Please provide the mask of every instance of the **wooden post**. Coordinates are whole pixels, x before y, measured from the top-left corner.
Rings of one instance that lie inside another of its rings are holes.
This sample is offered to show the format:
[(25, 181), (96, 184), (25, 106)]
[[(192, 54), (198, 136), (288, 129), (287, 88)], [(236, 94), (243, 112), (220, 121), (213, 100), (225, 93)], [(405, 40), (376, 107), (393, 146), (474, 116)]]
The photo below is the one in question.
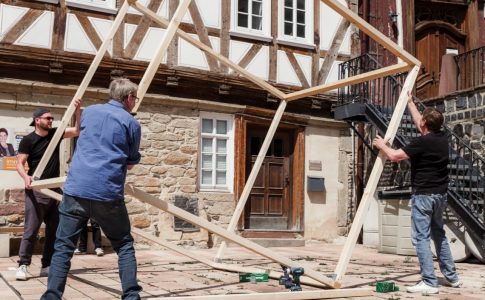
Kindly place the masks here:
[(240, 236), (230, 232), (200, 217), (194, 215), (166, 201), (157, 198), (129, 184), (125, 185), (125, 193), (126, 193), (135, 197), (141, 201), (149, 204), (200, 227), (216, 234), (227, 240), (231, 241), (243, 247), (253, 251), (280, 264), (291, 267), (304, 267), (305, 269), (305, 275), (333, 288), (340, 288), (340, 283), (335, 284), (331, 279), (316, 271), (315, 271), (309, 267), (305, 267), (301, 262), (295, 262), (283, 256), (261, 246)]
[(343, 5), (336, 0), (320, 0), (328, 6), (346, 19), (352, 23), (365, 33), (371, 38), (378, 43), (383, 46), (396, 56), (402, 58), (404, 61), (413, 66), (416, 65), (420, 65), (420, 61), (413, 56), (406, 52), (390, 39), (378, 30), (361, 18), (355, 13), (348, 8)]
[(72, 100), (64, 115), (62, 120), (50, 142), (32, 177), (34, 180), (38, 180), (41, 176), (55, 149), (64, 133), (65, 130), (75, 111), (75, 100), (81, 99), (92, 78), (116, 33), (124, 18), (128, 10), (129, 6), (128, 2), (126, 0), (121, 7), (106, 38), (103, 42), (84, 77), (82, 82)]
[[(351, 289), (329, 290), (300, 291), (298, 292), (281, 292), (265, 293), (243, 294), (212, 295), (198, 296), (188, 296), (170, 297), (170, 300), (222, 300), (232, 300), (230, 299), (241, 300), (292, 300), (315, 299), (327, 299), (372, 296), (374, 291), (370, 288), (353, 288)], [(162, 300), (168, 298), (148, 298), (154, 300), (158, 299)]]
[[(252, 168), (249, 176), (243, 190), (233, 214), (233, 215), (227, 228), (227, 231), (234, 232), (236, 226), (243, 211), (251, 190), (253, 186), (261, 167), (272, 140), (276, 131), (278, 124), (279, 124), (285, 109), (287, 105), (287, 101), (281, 101), (273, 119), (267, 134), (264, 140), (255, 162)], [(219, 248), (217, 253), (213, 260), (216, 262), (220, 262), (227, 246), (226, 242), (222, 241)]]
[(167, 28), (162, 41), (157, 52), (155, 56), (151, 61), (138, 87), (137, 96), (139, 99), (135, 106), (132, 110), (132, 112), (137, 112), (140, 105), (147, 91), (149, 86), (153, 79), (168, 48), (177, 30), (182, 19), (186, 12), (191, 0), (182, 0), (179, 5), (174, 15)]
[(376, 70), (357, 75), (330, 83), (306, 89), (288, 94), (285, 98), (288, 101), (292, 101), (300, 99), (306, 97), (336, 89), (350, 85), (356, 84), (362, 82), (369, 81), (378, 78), (399, 73), (405, 72), (412, 68), (412, 64), (411, 66), (406, 63), (401, 63)]
[(45, 195), (58, 201), (62, 201), (62, 195), (49, 189), (45, 188), (46, 189), (40, 189), (39, 191)]
[[(280, 99), (284, 99), (285, 94), (278, 89), (271, 85), (265, 81), (257, 77), (238, 65), (234, 63), (227, 58), (221, 55), (215, 51), (210, 47), (199, 41), (193, 38), (182, 30), (178, 29), (177, 31), (177, 35), (185, 40), (189, 43), (211, 55), (221, 62), (223, 64), (231, 68), (251, 81), (257, 85)], [(168, 22), (164, 19), (137, 2), (134, 5), (135, 8), (151, 19), (156, 23), (160, 25), (164, 28), (168, 26)]]
[[(337, 266), (334, 273), (334, 281), (339, 282), (345, 273), (362, 226), (370, 205), (372, 197), (373, 197), (382, 171), (387, 158), (384, 153), (380, 151), (369, 178), (360, 204), (357, 211), (343, 249), (340, 256)], [(413, 68), (409, 73), (403, 87), (384, 138), (389, 138), (389, 142), (391, 145), (401, 121), (403, 114), (407, 104), (407, 94), (412, 90), (419, 72), (420, 66), (418, 65)]]
[(36, 189), (47, 188), (53, 188), (62, 187), (67, 177), (66, 176), (62, 176), (62, 177), (53, 178), (35, 181), (31, 183), (32, 188)]

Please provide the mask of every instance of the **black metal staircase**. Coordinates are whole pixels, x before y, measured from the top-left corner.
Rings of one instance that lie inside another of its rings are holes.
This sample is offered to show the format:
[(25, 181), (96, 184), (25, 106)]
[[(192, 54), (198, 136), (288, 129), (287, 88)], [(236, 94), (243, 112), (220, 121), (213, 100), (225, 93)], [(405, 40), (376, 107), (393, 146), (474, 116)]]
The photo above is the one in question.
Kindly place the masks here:
[[(450, 148), (450, 157), (449, 172), (450, 182), (448, 190), (448, 204), (455, 214), (465, 226), (467, 230), (481, 248), (485, 251), (485, 159), (478, 154), (464, 141), (445, 125), (444, 130), (448, 133)], [(344, 120), (350, 122), (368, 122), (383, 136), (387, 130), (392, 113), (399, 97), (406, 74), (395, 76), (390, 76), (347, 87), (339, 90), (339, 100), (335, 110), (335, 119)], [(339, 67), (339, 78), (341, 79), (370, 71), (381, 67), (375, 58), (366, 54), (343, 63)], [(398, 131), (394, 141), (394, 146), (400, 148), (407, 144), (411, 138), (416, 137), (419, 133), (410, 116), (405, 111)], [(392, 188), (392, 193), (410, 194), (409, 182), (402, 182), (400, 186)], [(415, 98), (419, 110), (426, 108), (421, 101)], [(364, 141), (370, 149), (370, 141)]]

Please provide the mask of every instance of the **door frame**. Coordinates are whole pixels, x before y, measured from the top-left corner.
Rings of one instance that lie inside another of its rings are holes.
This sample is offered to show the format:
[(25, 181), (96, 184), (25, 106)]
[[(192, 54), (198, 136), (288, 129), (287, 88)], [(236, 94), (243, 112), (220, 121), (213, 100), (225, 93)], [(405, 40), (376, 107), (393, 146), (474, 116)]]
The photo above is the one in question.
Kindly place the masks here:
[[(238, 230), (242, 236), (257, 238), (292, 238), (300, 236), (304, 230), (304, 194), (305, 138), (305, 126), (285, 123), (280, 123), (278, 127), (292, 130), (294, 144), (293, 152), (290, 156), (290, 164), (291, 180), (290, 184), (291, 194), (290, 200), (291, 208), (289, 212), (289, 230), (277, 231), (253, 230), (249, 231), (244, 229), (244, 210), (238, 222)], [(270, 120), (244, 115), (235, 115), (235, 170), (234, 187), (235, 201), (238, 201), (244, 188), (246, 180), (246, 155), (247, 135), (246, 135), (248, 124), (270, 126)]]

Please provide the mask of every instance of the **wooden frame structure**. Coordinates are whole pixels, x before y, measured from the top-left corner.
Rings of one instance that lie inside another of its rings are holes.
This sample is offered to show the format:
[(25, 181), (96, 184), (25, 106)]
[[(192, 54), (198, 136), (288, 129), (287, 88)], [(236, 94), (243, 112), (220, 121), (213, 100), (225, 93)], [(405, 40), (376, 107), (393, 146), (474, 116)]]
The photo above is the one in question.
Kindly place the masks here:
[[(135, 0), (125, 0), (116, 17), (109, 33), (103, 42), (65, 114), (53, 138), (33, 175), (32, 187), (56, 199), (61, 200), (60, 196), (47, 188), (61, 186), (66, 177), (44, 180), (37, 180), (42, 173), (75, 110), (74, 100), (82, 97), (100, 62), (127, 12), (130, 5), (159, 25), (167, 30), (158, 50), (148, 67), (139, 85), (137, 96), (142, 100), (174, 35), (178, 36), (206, 53), (281, 100), (264, 141), (245, 185), (227, 229), (223, 229), (202, 218), (193, 215), (165, 201), (148, 194), (130, 185), (125, 186), (126, 192), (143, 202), (147, 203), (216, 234), (224, 239), (238, 244), (283, 265), (290, 266), (302, 266), (291, 260), (235, 234), (234, 230), (244, 208), (267, 151), (282, 117), (288, 102), (358, 83), (398, 73), (409, 72), (385, 137), (393, 140), (406, 105), (407, 93), (413, 88), (421, 63), (380, 32), (336, 0), (320, 0), (403, 61), (397, 64), (334, 82), (320, 85), (288, 94), (284, 93), (267, 82), (253, 75), (237, 64), (216, 52), (212, 48), (193, 38), (178, 27), (189, 5), (192, 0), (181, 0), (171, 21), (167, 21), (142, 5)], [(313, 279), (308, 284), (322, 285), (333, 288), (341, 288), (340, 281), (345, 273), (354, 247), (380, 176), (386, 159), (382, 152), (378, 157), (371, 174), (362, 199), (332, 279), (328, 278), (309, 268), (305, 268), (305, 275)], [(250, 268), (232, 266), (219, 263), (226, 247), (226, 242), (222, 242), (213, 262), (203, 260), (184, 249), (174, 246), (155, 237), (151, 237), (137, 229), (132, 229), (134, 233), (214, 268), (232, 271), (246, 271)], [(307, 298), (293, 298), (283, 295), (270, 298), (272, 294), (264, 294), (264, 299), (314, 299), (309, 294)], [(255, 295), (243, 295), (236, 299), (263, 299)], [(332, 297), (345, 297), (346, 293), (341, 293)], [(133, 112), (138, 110), (141, 101), (134, 107)], [(317, 298), (326, 298), (323, 294)], [(214, 299), (200, 297), (200, 299)]]

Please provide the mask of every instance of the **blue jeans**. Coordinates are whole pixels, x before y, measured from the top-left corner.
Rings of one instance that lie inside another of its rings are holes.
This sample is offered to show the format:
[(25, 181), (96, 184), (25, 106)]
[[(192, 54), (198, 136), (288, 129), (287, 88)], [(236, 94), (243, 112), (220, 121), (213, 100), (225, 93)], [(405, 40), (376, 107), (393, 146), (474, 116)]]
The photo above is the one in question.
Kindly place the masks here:
[(451, 252), (443, 227), (443, 212), (446, 206), (447, 198), (447, 194), (433, 194), (431, 195), (413, 195), (411, 199), (412, 203), (411, 219), (412, 221), (411, 236), (413, 245), (415, 246), (420, 265), (420, 269), (422, 280), (428, 285), (434, 287), (438, 287), (438, 281), (434, 271), (433, 260), (430, 244), (430, 237), (434, 240), (435, 246), (440, 269), (445, 278), (452, 283), (458, 281), (458, 278)]
[(54, 247), (55, 251), (51, 263), (49, 273), (47, 290), (41, 298), (42, 300), (61, 299), (65, 288), (66, 280), (71, 265), (70, 261), (73, 255), (80, 234), (89, 219), (92, 219), (99, 224), (101, 228), (111, 243), (118, 256), (119, 274), (123, 291), (122, 299), (140, 299), (139, 293), (142, 289), (137, 282), (137, 266), (133, 244), (133, 239), (130, 233), (130, 224), (126, 207), (124, 201), (112, 201), (108, 202), (98, 201), (74, 197), (64, 194), (63, 199), (59, 207), (60, 220), (56, 235), (56, 239)]

